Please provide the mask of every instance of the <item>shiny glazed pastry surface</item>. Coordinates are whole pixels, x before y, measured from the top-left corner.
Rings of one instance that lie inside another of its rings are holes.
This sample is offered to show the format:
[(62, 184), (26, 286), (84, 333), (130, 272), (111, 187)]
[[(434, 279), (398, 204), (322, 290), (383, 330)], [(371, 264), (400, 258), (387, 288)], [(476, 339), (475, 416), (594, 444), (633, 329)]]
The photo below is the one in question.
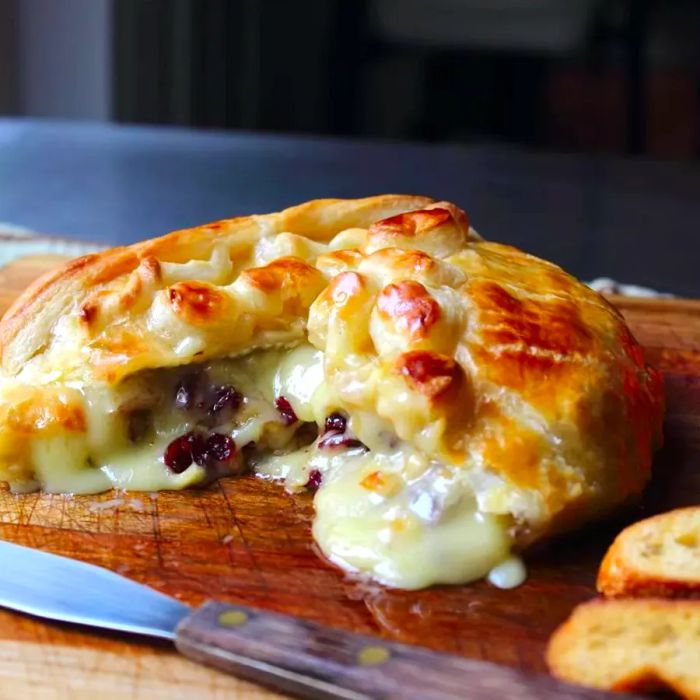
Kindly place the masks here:
[(54, 492), (94, 493), (113, 487), (135, 490), (178, 489), (253, 467), (260, 476), (282, 479), (289, 490), (315, 489), (314, 536), (327, 557), (344, 568), (404, 588), (472, 580), (488, 574), (497, 585), (517, 584), (523, 569), (511, 555), (546, 535), (581, 524), (639, 495), (648, 477), (653, 449), (659, 444), (663, 404), (661, 382), (617, 311), (600, 296), (556, 266), (508, 246), (481, 240), (457, 206), (420, 197), (386, 195), (359, 200), (317, 200), (274, 214), (221, 221), (77, 260), (35, 284), (19, 299), (0, 324), (0, 477), (18, 492), (40, 488)]

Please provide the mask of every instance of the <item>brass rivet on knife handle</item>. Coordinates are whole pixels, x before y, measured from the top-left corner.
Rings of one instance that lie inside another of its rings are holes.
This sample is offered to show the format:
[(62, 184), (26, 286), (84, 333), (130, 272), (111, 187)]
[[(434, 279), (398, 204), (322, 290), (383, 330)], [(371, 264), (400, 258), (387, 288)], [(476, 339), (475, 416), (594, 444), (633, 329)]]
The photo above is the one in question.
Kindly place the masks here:
[(369, 645), (361, 648), (357, 655), (358, 663), (363, 666), (376, 666), (386, 663), (391, 657), (390, 651), (383, 646)]
[[(370, 697), (385, 700), (454, 700), (467, 697), (476, 700), (593, 700), (617, 697), (611, 694), (568, 685), (542, 675), (532, 675), (493, 664), (326, 627), (305, 619), (272, 613), (239, 605), (233, 606), (211, 601), (185, 618), (177, 627), (175, 644), (181, 652), (195, 660), (278, 690), (308, 698), (341, 698), (345, 700), (365, 700)], [(225, 621), (244, 622), (232, 626)]]
[(230, 609), (223, 612), (219, 615), (217, 620), (220, 625), (224, 627), (229, 627), (231, 628), (240, 627), (246, 624), (248, 620), (248, 616), (244, 611), (237, 609)]

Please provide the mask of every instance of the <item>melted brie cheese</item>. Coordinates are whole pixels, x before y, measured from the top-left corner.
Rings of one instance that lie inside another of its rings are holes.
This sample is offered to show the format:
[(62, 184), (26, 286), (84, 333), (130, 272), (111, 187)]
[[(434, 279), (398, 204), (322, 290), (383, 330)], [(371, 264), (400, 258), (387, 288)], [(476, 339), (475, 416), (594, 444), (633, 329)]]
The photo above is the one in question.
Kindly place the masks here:
[[(163, 453), (171, 441), (197, 427), (197, 417), (173, 408), (172, 400), (177, 383), (192, 367), (134, 375), (110, 392), (104, 388), (82, 389), (87, 423), (87, 432), (36, 437), (32, 442), (32, 459), (36, 479), (45, 491), (55, 493), (95, 493), (111, 488), (150, 491), (187, 488), (200, 482), (206, 477), (206, 470), (194, 463), (182, 473), (174, 474), (163, 462)], [(233, 420), (216, 429), (231, 435), (239, 447), (254, 442), (273, 449), (284, 449), (294, 435), (294, 429), (286, 427), (274, 405), (274, 397), (282, 395), (289, 399), (300, 420), (314, 421), (313, 393), (322, 383), (322, 354), (307, 344), (291, 350), (270, 350), (231, 360), (221, 360), (207, 365), (207, 373), (214, 384), (235, 386), (245, 397)], [(143, 443), (134, 444), (129, 438), (123, 409), (130, 406), (152, 408), (153, 432)], [(318, 406), (319, 415), (323, 414), (323, 408)]]
[(344, 569), (364, 575), (388, 585), (406, 589), (416, 589), (439, 583), (458, 583), (478, 579), (493, 573), (496, 577), (492, 582), (500, 587), (513, 587), (523, 581), (502, 568), (506, 561), (511, 569), (517, 559), (510, 557), (509, 518), (480, 512), (471, 489), (460, 475), (439, 465), (429, 464), (406, 445), (389, 452), (381, 452), (352, 449), (329, 453), (310, 447), (289, 454), (269, 456), (256, 467), (260, 474), (277, 479), (284, 479), (288, 489), (297, 490), (307, 482), (311, 471), (319, 470), (325, 477), (314, 498), (316, 516), (313, 526), (314, 538), (327, 558)]
[(407, 483), (400, 476), (400, 466), (406, 456), (400, 451), (391, 455), (366, 454), (331, 472), (315, 496), (316, 518), (313, 527), (314, 536), (328, 558), (346, 569), (364, 573), (385, 584), (408, 589), (415, 589), (438, 583), (457, 583), (481, 578), (508, 556), (511, 544), (506, 518), (479, 513), (473, 494), (439, 466), (429, 467), (421, 477)]
[[(317, 424), (322, 430), (326, 416), (337, 409), (338, 399), (324, 381), (323, 353), (306, 343), (294, 348), (258, 351), (242, 357), (215, 361), (202, 368), (211, 384), (234, 386), (244, 397), (240, 408), (217, 431), (231, 435), (239, 448), (254, 442), (258, 453), (254, 467), (260, 476), (283, 481), (288, 491), (302, 491), (314, 471), (323, 476), (314, 501), (316, 513), (312, 534), (326, 557), (342, 568), (395, 587), (415, 590), (436, 583), (459, 583), (488, 576), (499, 587), (518, 585), (525, 576), (522, 564), (511, 556), (510, 518), (480, 511), (470, 483), (461, 470), (430, 461), (420, 451), (396, 437), (388, 420), (360, 411), (348, 419), (348, 430), (368, 447), (325, 447), (316, 442), (299, 447), (294, 435), (300, 423), (288, 427), (274, 405), (276, 397), (285, 396), (301, 422)], [(193, 367), (140, 373), (123, 381), (116, 389), (82, 390), (87, 417), (87, 433), (39, 437), (33, 441), (32, 455), (36, 478), (48, 492), (94, 493), (111, 488), (150, 491), (185, 488), (206, 479), (206, 470), (195, 463), (177, 475), (164, 464), (163, 454), (169, 442), (195, 428), (202, 416), (174, 408), (173, 399), (178, 383)], [(151, 421), (148, 437), (135, 442), (129, 438), (127, 421), (130, 410), (148, 410)]]

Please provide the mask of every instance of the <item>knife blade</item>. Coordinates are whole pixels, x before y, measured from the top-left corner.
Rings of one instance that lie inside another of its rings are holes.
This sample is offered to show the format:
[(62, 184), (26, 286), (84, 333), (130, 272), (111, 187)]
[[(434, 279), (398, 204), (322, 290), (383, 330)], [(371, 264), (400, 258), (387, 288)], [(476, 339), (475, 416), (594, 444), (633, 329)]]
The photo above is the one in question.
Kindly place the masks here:
[(196, 610), (164, 594), (101, 567), (0, 540), (0, 606), (47, 619), (172, 640), (179, 651), (194, 660), (281, 691), (309, 698), (343, 698), (350, 700), (377, 698), (452, 700), (468, 696), (485, 700), (508, 698), (515, 700), (592, 700), (617, 697), (608, 693), (568, 685), (545, 676), (528, 674), (509, 668), (331, 628), (303, 619), (268, 612), (244, 606), (211, 601)]
[(0, 605), (33, 615), (60, 621), (175, 640), (176, 625), (192, 611), (190, 607), (170, 597), (106, 569), (68, 558), (0, 540)]

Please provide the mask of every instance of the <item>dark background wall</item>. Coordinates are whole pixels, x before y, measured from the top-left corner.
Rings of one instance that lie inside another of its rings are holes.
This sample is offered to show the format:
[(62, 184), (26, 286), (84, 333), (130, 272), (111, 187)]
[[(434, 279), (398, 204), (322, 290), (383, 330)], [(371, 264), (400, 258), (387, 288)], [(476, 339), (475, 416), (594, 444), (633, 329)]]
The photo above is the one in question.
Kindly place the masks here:
[(108, 119), (131, 122), (460, 142), (507, 141), (543, 149), (693, 158), (700, 154), (700, 1), (691, 0), (295, 0), (0, 0), (0, 112)]

